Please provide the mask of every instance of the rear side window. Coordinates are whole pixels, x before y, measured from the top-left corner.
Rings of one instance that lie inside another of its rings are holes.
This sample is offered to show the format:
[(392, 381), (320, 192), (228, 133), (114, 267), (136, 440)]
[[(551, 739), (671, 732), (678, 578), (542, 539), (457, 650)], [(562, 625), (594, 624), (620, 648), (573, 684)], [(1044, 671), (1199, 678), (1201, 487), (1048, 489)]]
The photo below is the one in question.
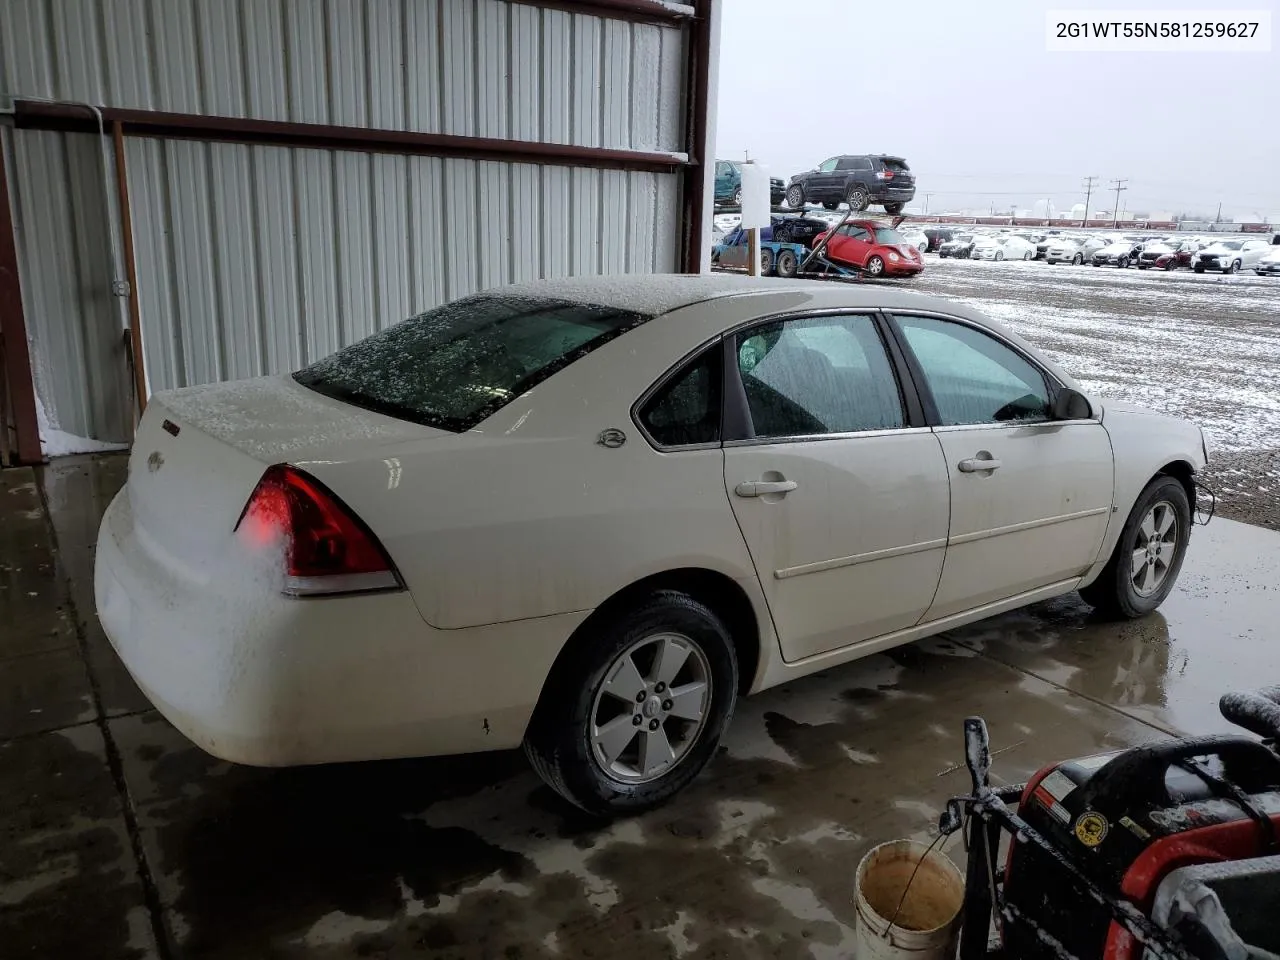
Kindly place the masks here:
[(641, 407), (638, 418), (657, 446), (668, 447), (720, 442), (721, 434), (722, 346), (718, 343), (689, 362), (661, 386)]
[(526, 391), (603, 344), (650, 318), (645, 315), (605, 306), (539, 298), (481, 295), (450, 303), (397, 324), (352, 345), (294, 374), (299, 383), (335, 399), (397, 418), (456, 432), (469, 430)]
[(872, 169), (872, 165), (870, 159), (863, 157), (856, 158), (853, 165), (855, 169), (863, 171), (868, 171)]

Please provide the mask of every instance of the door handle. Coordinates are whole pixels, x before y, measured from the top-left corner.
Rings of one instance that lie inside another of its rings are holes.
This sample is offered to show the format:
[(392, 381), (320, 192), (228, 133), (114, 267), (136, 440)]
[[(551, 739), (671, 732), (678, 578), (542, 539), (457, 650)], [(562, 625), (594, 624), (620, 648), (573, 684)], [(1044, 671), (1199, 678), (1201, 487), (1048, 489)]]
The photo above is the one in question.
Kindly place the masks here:
[(738, 484), (735, 488), (735, 494), (741, 497), (758, 497), (773, 494), (785, 494), (798, 488), (797, 481), (787, 480), (778, 481), (745, 481)]
[(965, 473), (992, 471), (1002, 467), (1002, 461), (992, 458), (985, 458), (975, 457), (961, 460), (958, 465), (958, 469)]

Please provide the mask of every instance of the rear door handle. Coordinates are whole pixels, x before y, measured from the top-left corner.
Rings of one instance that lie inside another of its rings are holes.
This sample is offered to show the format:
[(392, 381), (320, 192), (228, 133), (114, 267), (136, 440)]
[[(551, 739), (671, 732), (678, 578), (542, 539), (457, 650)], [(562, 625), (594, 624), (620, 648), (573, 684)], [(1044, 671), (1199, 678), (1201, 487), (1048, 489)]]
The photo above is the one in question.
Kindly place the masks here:
[(994, 471), (1002, 466), (1002, 461), (990, 458), (980, 458), (976, 457), (962, 460), (958, 465), (958, 469), (962, 472), (970, 473), (975, 472)]
[(758, 497), (773, 494), (784, 494), (796, 490), (798, 486), (797, 481), (787, 480), (778, 481), (745, 481), (738, 484), (735, 488), (735, 494), (741, 497)]

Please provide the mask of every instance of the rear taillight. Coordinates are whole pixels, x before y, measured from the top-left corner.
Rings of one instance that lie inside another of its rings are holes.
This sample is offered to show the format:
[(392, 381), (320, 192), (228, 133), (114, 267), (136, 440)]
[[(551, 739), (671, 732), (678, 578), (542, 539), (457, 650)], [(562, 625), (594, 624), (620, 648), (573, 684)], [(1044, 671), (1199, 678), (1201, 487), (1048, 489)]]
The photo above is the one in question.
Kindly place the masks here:
[(884, 180), (892, 179), (894, 176), (894, 172), (887, 170), (883, 170), (876, 173), (877, 179)]
[(250, 497), (235, 530), (259, 546), (283, 542), (285, 575), (283, 593), (296, 596), (330, 595), (402, 588), (401, 580), (377, 539), (332, 492), (306, 473), (288, 465), (275, 465), (267, 469)]

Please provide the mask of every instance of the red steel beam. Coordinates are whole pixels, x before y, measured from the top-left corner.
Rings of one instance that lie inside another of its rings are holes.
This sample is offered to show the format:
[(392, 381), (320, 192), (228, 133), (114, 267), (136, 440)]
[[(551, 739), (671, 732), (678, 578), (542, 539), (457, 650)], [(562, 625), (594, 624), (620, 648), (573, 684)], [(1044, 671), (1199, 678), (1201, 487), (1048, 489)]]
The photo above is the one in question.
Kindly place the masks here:
[(691, 2), (675, 3), (665, 3), (660, 0), (506, 0), (509, 2), (601, 17), (664, 25), (678, 25), (694, 17), (694, 6)]
[(682, 199), (683, 271), (695, 274), (701, 270), (702, 238), (702, 221), (705, 211), (705, 187), (703, 170), (711, 151), (708, 139), (709, 81), (708, 74), (711, 52), (711, 5), (715, 0), (697, 0), (697, 16), (690, 32), (686, 79), (686, 95), (690, 108), (687, 131), (688, 154), (692, 162), (684, 169)]
[(3, 342), (3, 354), (16, 430), (18, 464), (36, 464), (44, 461), (39, 435), (36, 408), (36, 397), (31, 372), (30, 359), (18, 266), (16, 239), (12, 215), (5, 157), (0, 149), (0, 338)]
[[(100, 114), (107, 125), (120, 124), (122, 135), (131, 136), (390, 153), (664, 173), (676, 173), (693, 164), (691, 160), (667, 153), (404, 131), (213, 116), (103, 107)], [(18, 99), (14, 99), (14, 123), (17, 128), (98, 133), (97, 117), (81, 105)]]

